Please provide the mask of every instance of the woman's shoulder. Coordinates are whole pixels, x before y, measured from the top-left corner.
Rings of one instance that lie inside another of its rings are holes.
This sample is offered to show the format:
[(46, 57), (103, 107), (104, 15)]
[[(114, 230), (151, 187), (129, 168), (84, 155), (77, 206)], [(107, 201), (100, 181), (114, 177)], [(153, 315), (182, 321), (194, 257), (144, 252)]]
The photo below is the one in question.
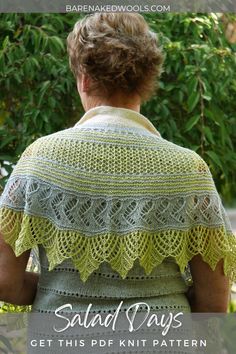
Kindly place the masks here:
[(177, 144), (162, 138), (162, 144), (161, 148), (163, 152), (165, 159), (163, 162), (171, 167), (172, 166), (184, 172), (205, 172), (209, 173), (209, 168), (207, 164), (203, 158), (198, 153), (191, 149)]
[(25, 150), (23, 154), (24, 156), (31, 155), (39, 151), (44, 151), (48, 149), (53, 148), (55, 147), (55, 143), (56, 145), (64, 140), (69, 140), (73, 131), (72, 128), (67, 128), (62, 130), (61, 130), (38, 138), (29, 145), (28, 146)]
[[(131, 159), (130, 163), (134, 163), (133, 159), (136, 156), (139, 160), (142, 155), (145, 164), (147, 159), (153, 166), (155, 172), (161, 171), (161, 173), (193, 173), (191, 172), (209, 173), (209, 167), (202, 157), (196, 152), (186, 147), (181, 146), (175, 143), (152, 134), (145, 134), (141, 136), (133, 134), (116, 133), (114, 136), (109, 129), (95, 130), (90, 128), (84, 129), (72, 127), (36, 139), (25, 151), (23, 155), (25, 157), (29, 156), (34, 157), (45, 157), (43, 156), (58, 158), (64, 160), (66, 155), (70, 160), (73, 154), (78, 154), (80, 149), (89, 145), (89, 149), (99, 150), (103, 157), (107, 154), (114, 153), (117, 157), (117, 153), (122, 154), (123, 149), (127, 159)], [(119, 144), (119, 150), (115, 149)], [(139, 150), (138, 154), (133, 151)], [(106, 145), (109, 148), (106, 150)], [(138, 161), (139, 165), (142, 162)]]

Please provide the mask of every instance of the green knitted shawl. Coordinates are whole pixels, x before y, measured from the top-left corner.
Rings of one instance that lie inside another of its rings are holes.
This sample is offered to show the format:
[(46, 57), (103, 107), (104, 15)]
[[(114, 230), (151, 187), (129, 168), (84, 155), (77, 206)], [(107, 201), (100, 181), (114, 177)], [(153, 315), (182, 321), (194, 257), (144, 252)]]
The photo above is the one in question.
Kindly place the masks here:
[(101, 106), (89, 110), (75, 126), (38, 139), (25, 150), (10, 176), (0, 200), (0, 229), (7, 243), (11, 245), (17, 255), (40, 244), (45, 248), (51, 270), (66, 259), (71, 259), (74, 265), (79, 271), (83, 282), (102, 262), (108, 262), (124, 279), (137, 258), (147, 274), (167, 257), (174, 257), (182, 273), (194, 255), (201, 254), (204, 260), (214, 269), (220, 259), (224, 258), (224, 272), (232, 280), (236, 280), (236, 241), (207, 165), (199, 155), (192, 151), (174, 144), (162, 138), (150, 121), (141, 114), (131, 110), (106, 106)]

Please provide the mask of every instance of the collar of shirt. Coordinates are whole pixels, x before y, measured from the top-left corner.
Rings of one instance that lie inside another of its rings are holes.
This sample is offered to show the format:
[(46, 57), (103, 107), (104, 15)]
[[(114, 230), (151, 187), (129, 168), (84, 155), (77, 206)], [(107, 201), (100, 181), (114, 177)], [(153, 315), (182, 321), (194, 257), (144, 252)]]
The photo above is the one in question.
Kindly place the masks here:
[(97, 106), (87, 111), (75, 125), (75, 127), (82, 125), (84, 126), (99, 125), (99, 123), (104, 124), (110, 124), (115, 125), (119, 127), (126, 127), (130, 128), (134, 127), (139, 128), (143, 128), (160, 137), (160, 134), (152, 123), (144, 116), (140, 113), (130, 109), (117, 107), (107, 106)]

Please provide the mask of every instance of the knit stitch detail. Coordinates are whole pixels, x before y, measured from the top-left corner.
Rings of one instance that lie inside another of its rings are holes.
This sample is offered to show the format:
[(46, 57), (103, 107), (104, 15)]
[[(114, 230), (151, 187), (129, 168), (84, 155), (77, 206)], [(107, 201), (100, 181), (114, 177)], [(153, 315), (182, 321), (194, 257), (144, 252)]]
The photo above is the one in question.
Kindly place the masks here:
[[(178, 182), (178, 189), (176, 189), (176, 182), (173, 182), (174, 192), (170, 183), (166, 189), (161, 182), (158, 195), (153, 186), (149, 191), (146, 187), (138, 185), (138, 195), (131, 195), (130, 191), (135, 182), (125, 184), (130, 187), (121, 195), (116, 192), (120, 181), (115, 182), (112, 190), (113, 196), (104, 195), (99, 190), (101, 183), (94, 182), (94, 189), (99, 195), (88, 194), (88, 190), (91, 185), (91, 181), (86, 180), (80, 182), (77, 177), (78, 190), (71, 191), (34, 177), (12, 176), (8, 182), (7, 187), (2, 195), (0, 204), (14, 210), (23, 211), (27, 214), (49, 219), (56, 226), (61, 229), (77, 231), (89, 237), (107, 231), (120, 235), (137, 230), (149, 231), (153, 232), (168, 229), (176, 229), (187, 230), (199, 225), (214, 228), (224, 225), (227, 231), (231, 231), (230, 225), (218, 195), (210, 185), (208, 191), (206, 185), (204, 193), (195, 183), (195, 194), (191, 190), (184, 193), (186, 186)], [(86, 182), (90, 183), (82, 188)], [(156, 187), (158, 182), (154, 182)]]
[(10, 244), (17, 256), (39, 244), (42, 244), (46, 251), (49, 263), (49, 270), (51, 270), (63, 261), (70, 258), (73, 262), (75, 268), (79, 270), (82, 281), (86, 281), (89, 276), (94, 270), (98, 269), (100, 264), (104, 262), (108, 262), (114, 270), (118, 272), (122, 278), (126, 277), (128, 272), (132, 267), (135, 260), (139, 259), (140, 264), (144, 269), (147, 275), (151, 273), (154, 267), (158, 265), (167, 257), (173, 257), (179, 266), (182, 273), (183, 273), (188, 263), (194, 255), (201, 254), (204, 261), (208, 263), (213, 270), (220, 259), (224, 259), (224, 272), (232, 281), (236, 281), (236, 270), (235, 266), (236, 258), (236, 242), (235, 237), (232, 233), (227, 233), (223, 226), (211, 229), (200, 225), (186, 231), (180, 230), (165, 230), (157, 232), (145, 232), (141, 230), (134, 231), (118, 237), (114, 234), (105, 232), (99, 235), (88, 237), (75, 231), (65, 230), (58, 229), (51, 221), (40, 217), (31, 216), (5, 208), (1, 208), (1, 221), (2, 229), (6, 242)]
[(174, 144), (163, 139), (152, 124), (143, 116), (133, 111), (108, 107), (99, 107), (90, 111), (75, 127), (38, 139), (25, 150), (10, 176), (0, 200), (0, 230), (17, 255), (37, 245), (43, 245), (47, 253), (50, 269), (70, 258), (81, 275), (83, 281), (104, 262), (108, 262), (124, 279), (137, 258), (147, 275), (167, 257), (174, 257), (182, 272), (194, 255), (201, 254), (204, 260), (214, 269), (220, 259), (224, 259), (224, 270), (231, 280), (236, 280), (236, 240), (207, 165), (201, 157), (192, 151)]

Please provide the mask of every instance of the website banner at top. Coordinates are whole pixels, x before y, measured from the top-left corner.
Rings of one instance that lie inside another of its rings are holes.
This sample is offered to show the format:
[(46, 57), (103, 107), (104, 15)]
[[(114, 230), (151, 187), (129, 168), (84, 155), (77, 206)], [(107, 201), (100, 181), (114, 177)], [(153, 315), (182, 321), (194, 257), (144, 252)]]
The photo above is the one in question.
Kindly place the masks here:
[(236, 13), (236, 0), (199, 0), (195, 1), (187, 0), (76, 0), (14, 0), (8, 1), (4, 0), (0, 0), (0, 13), (31, 13), (36, 12), (41, 13), (45, 12), (62, 13), (78, 12), (79, 13), (108, 12), (141, 12), (139, 13), (152, 12), (160, 13), (169, 12), (221, 12), (219, 13), (227, 12)]

